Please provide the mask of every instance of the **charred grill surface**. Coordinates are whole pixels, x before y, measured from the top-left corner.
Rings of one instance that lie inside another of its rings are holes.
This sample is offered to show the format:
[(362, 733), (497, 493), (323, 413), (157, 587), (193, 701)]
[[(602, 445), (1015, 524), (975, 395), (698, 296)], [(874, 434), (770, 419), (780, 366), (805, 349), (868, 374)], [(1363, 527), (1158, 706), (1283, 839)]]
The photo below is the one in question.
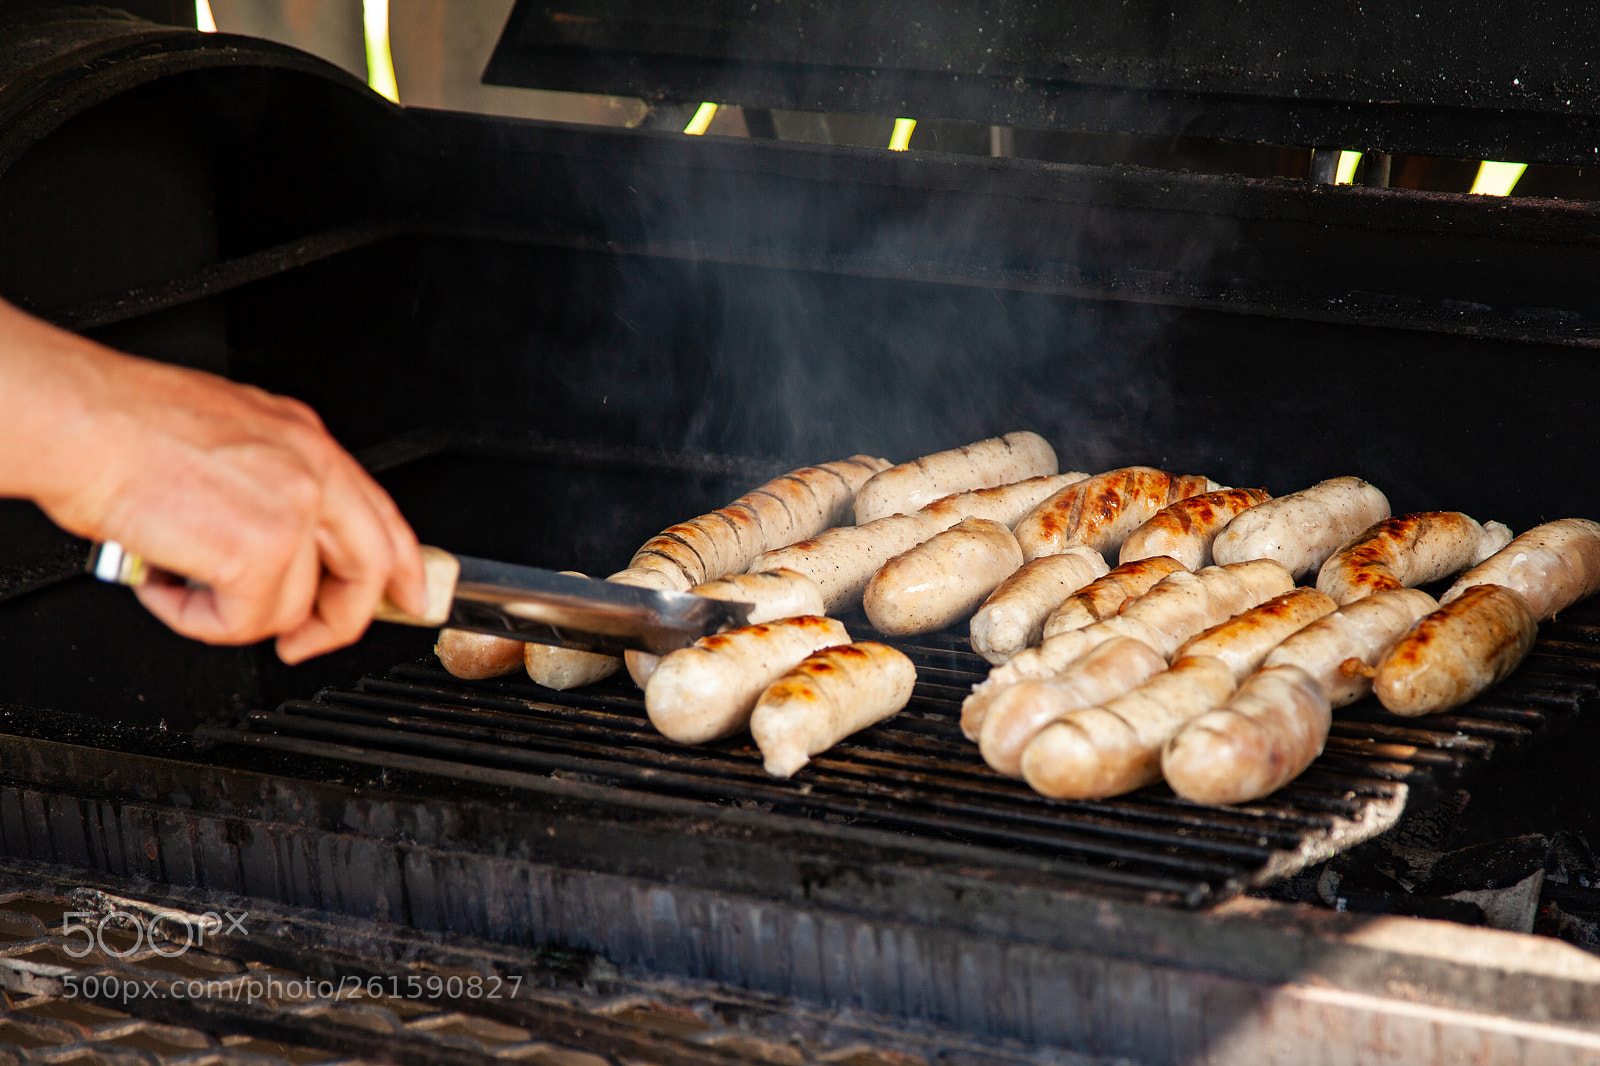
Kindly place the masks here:
[(639, 693), (624, 679), (577, 692), (557, 693), (520, 678), (462, 683), (431, 661), (411, 663), (250, 716), (240, 729), (204, 729), (210, 739), (473, 781), (527, 786), (539, 778), (567, 778), (599, 787), (622, 804), (669, 799), (713, 817), (737, 814), (791, 832), (885, 844), (928, 861), (1028, 870), (1187, 906), (1209, 905), (1311, 865), (1390, 828), (1407, 807), (1427, 803), (1509, 747), (1516, 747), (1567, 722), (1600, 693), (1600, 620), (1592, 608), (1545, 626), (1531, 658), (1507, 682), (1455, 714), (1410, 720), (1389, 715), (1369, 699), (1339, 714), (1323, 756), (1299, 780), (1263, 801), (1230, 809), (1189, 804), (1161, 786), (1100, 803), (1051, 801), (989, 770), (958, 728), (960, 700), (987, 668), (960, 637), (942, 633), (899, 645), (918, 665), (918, 685), (906, 711), (821, 755), (790, 782), (770, 778), (749, 736), (702, 747), (679, 747), (649, 725)]

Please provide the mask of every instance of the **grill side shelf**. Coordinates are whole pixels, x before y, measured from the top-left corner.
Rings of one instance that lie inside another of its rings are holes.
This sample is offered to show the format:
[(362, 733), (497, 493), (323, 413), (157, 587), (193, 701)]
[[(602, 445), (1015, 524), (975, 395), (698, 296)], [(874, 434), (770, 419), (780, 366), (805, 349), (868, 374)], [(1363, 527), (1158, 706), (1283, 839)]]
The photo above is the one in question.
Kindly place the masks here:
[(907, 709), (818, 757), (791, 782), (768, 777), (748, 736), (693, 749), (671, 744), (650, 728), (639, 693), (625, 679), (566, 694), (544, 689), (523, 678), (463, 683), (431, 661), (413, 663), (250, 716), (239, 730), (207, 730), (213, 740), (534, 790), (546, 782), (578, 782), (609, 800), (835, 839), (848, 837), (926, 861), (1044, 872), (1067, 881), (1140, 891), (1179, 906), (1211, 905), (1319, 862), (1393, 827), (1407, 807), (1429, 801), (1503, 752), (1549, 735), (1600, 692), (1600, 628), (1581, 619), (1548, 624), (1527, 663), (1503, 685), (1452, 714), (1420, 719), (1397, 719), (1369, 699), (1339, 713), (1324, 754), (1301, 778), (1263, 801), (1228, 809), (1188, 803), (1161, 786), (1100, 802), (1051, 801), (988, 769), (957, 727), (960, 697), (987, 669), (962, 638), (947, 632), (897, 644), (919, 665), (919, 684)]

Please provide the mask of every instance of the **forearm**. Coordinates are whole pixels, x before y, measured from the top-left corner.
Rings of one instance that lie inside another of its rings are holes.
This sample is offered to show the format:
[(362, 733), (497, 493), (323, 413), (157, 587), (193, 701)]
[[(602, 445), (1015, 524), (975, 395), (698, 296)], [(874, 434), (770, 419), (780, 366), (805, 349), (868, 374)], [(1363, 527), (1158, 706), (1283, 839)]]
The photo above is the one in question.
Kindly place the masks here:
[(51, 327), (0, 300), (0, 496), (29, 498), (50, 506), (85, 481), (97, 438), (110, 438), (116, 427), (95, 415), (109, 386), (108, 373), (125, 357), (68, 332)]

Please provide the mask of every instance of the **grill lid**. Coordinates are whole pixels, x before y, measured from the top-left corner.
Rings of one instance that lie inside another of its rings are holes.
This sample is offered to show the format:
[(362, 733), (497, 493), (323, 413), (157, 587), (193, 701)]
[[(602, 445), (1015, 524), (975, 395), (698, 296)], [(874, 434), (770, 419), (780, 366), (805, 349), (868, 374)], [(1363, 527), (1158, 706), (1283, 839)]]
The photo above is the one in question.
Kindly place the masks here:
[(1426, 0), (1404, 6), (1357, 0), (1214, 0), (1185, 4), (1138, 0), (1109, 4), (999, 0), (979, 6), (939, 0), (910, 4), (851, 3), (819, 5), (803, 0), (690, 0), (668, 5), (639, 0), (518, 0), (484, 76), (492, 84), (640, 96), (653, 101), (734, 103), (757, 107), (969, 120), (1000, 125), (1126, 132), (1576, 165), (1600, 161), (1592, 122), (1600, 113), (1600, 84), (1589, 43), (1600, 38), (1600, 8), (1542, 0), (1516, 5)]

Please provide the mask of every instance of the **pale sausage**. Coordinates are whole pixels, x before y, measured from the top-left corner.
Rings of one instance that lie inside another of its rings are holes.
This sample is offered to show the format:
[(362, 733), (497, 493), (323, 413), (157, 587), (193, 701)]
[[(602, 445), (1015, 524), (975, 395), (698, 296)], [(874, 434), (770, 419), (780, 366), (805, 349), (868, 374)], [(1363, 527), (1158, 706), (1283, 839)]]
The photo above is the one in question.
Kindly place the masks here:
[(1398, 715), (1415, 716), (1445, 711), (1464, 704), (1510, 674), (1532, 649), (1537, 633), (1537, 618), (1521, 594), (1497, 585), (1477, 585), (1424, 618), (1395, 645), (1380, 664), (1372, 687), (1385, 708)]
[(788, 779), (812, 758), (852, 734), (896, 713), (909, 701), (917, 677), (914, 665), (905, 654), (879, 643), (867, 642), (832, 647), (813, 653), (767, 688), (760, 697), (750, 718), (750, 730), (762, 754), (766, 773)]
[(1213, 540), (1212, 553), (1216, 562), (1226, 564), (1261, 558), (1271, 558), (1283, 564), (1298, 579), (1316, 571), (1329, 556), (1358, 533), (1390, 515), (1389, 502), (1382, 492), (1357, 477), (1336, 477), (1291, 495), (1273, 499), (1241, 513)]
[(1118, 559), (1120, 564), (1160, 556), (1175, 558), (1191, 571), (1213, 564), (1211, 546), (1218, 533), (1240, 513), (1271, 498), (1265, 489), (1228, 488), (1203, 493), (1172, 503), (1130, 534), (1122, 543)]
[(1182, 563), (1169, 557), (1159, 556), (1119, 565), (1063, 601), (1047, 618), (1041, 635), (1045, 639), (1102, 621), (1117, 614), (1123, 606), (1148, 592), (1152, 587), (1171, 573), (1185, 569)]
[(665, 655), (645, 688), (645, 706), (652, 724), (667, 738), (685, 744), (705, 743), (745, 729), (758, 698), (767, 687), (815, 651), (824, 647), (851, 642), (845, 627), (836, 620), (814, 616), (746, 626), (701, 638), (689, 647)]
[(1585, 519), (1569, 518), (1540, 525), (1523, 533), (1490, 558), (1461, 576), (1441, 598), (1442, 605), (1450, 602), (1475, 585), (1498, 584), (1521, 595), (1540, 621), (1549, 619), (1568, 606), (1600, 590), (1600, 523)]
[(1315, 586), (1343, 606), (1380, 590), (1424, 585), (1473, 566), (1503, 548), (1512, 539), (1509, 528), (1495, 521), (1482, 525), (1462, 512), (1434, 511), (1387, 518), (1370, 527), (1342, 547), (1321, 566)]
[(936, 631), (971, 615), (991, 592), (1022, 565), (1021, 553), (1013, 534), (1004, 524), (984, 519), (966, 519), (884, 564), (866, 585), (863, 605), (869, 621), (885, 635), (906, 636)]
[(1042, 729), (1025, 748), (1020, 763), (1026, 783), (1045, 796), (1067, 799), (1095, 799), (1119, 795), (1161, 780), (1161, 747), (1186, 724), (1216, 707), (1235, 691), (1233, 672), (1218, 660), (1205, 657), (1186, 657), (1131, 691), (1099, 707), (1071, 712)]
[(1049, 680), (1021, 682), (1002, 691), (989, 707), (977, 739), (981, 753), (990, 767), (1007, 776), (1021, 777), (1021, 753), (1042, 728), (1071, 711), (1102, 705), (1139, 685), (1166, 668), (1166, 661), (1140, 641), (1118, 636), (1090, 650), (1059, 675)]
[(1161, 758), (1161, 773), (1177, 794), (1196, 803), (1236, 805), (1266, 796), (1299, 775), (1322, 752), (1331, 724), (1331, 707), (1322, 686), (1306, 672), (1289, 664), (1263, 669), (1246, 681), (1229, 703), (1191, 722), (1168, 743)]
[(1067, 598), (1097, 578), (1108, 574), (1103, 555), (1088, 546), (1073, 545), (1059, 555), (1042, 557), (1026, 564), (992, 592), (973, 616), (970, 628), (972, 648), (993, 664), (1002, 663), (1025, 648), (1041, 641), (1046, 618)]
[(854, 512), (857, 526), (894, 514), (909, 514), (942, 497), (956, 493), (1008, 484), (1039, 476), (1056, 474), (1059, 468), (1053, 447), (1036, 433), (1022, 431), (988, 439), (948, 451), (932, 454), (879, 472), (862, 486), (856, 497)]
[(1342, 707), (1366, 695), (1371, 690), (1371, 669), (1414, 623), (1437, 608), (1437, 603), (1424, 591), (1404, 588), (1380, 592), (1348, 605), (1292, 634), (1265, 658), (1262, 669), (1283, 665), (1298, 666), (1321, 684), (1333, 708)]
[(1040, 504), (1016, 526), (1016, 532), (1026, 560), (1057, 553), (1068, 544), (1088, 544), (1109, 557), (1114, 557), (1124, 539), (1165, 507), (1181, 499), (1220, 488), (1216, 483), (1200, 475), (1174, 475), (1150, 467), (1136, 466), (1105, 472), (1068, 487)]
[(759, 556), (750, 567), (751, 573), (783, 568), (794, 570), (814, 580), (822, 588), (828, 611), (836, 613), (859, 605), (867, 582), (885, 562), (969, 517), (987, 519), (1011, 526), (1041, 498), (1086, 475), (1071, 473), (1029, 479), (1018, 483), (944, 497), (914, 513), (893, 515), (861, 525), (832, 528), (817, 536)]

